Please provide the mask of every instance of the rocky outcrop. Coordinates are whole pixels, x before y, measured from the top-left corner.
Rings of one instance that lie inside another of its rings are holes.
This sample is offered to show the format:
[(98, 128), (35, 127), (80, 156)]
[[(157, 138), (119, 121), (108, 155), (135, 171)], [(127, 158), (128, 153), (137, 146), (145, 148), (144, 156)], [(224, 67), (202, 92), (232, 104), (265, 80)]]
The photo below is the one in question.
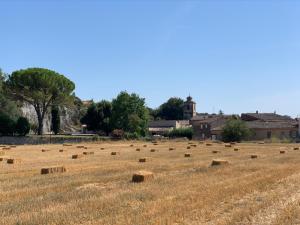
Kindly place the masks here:
[[(68, 132), (75, 132), (80, 130), (80, 126), (79, 122), (80, 118), (80, 109), (79, 109), (75, 107), (72, 108), (60, 107), (60, 114), (61, 130), (63, 133)], [(35, 110), (33, 106), (29, 104), (25, 103), (24, 103), (21, 109), (23, 116), (25, 117), (29, 120), (30, 124), (38, 125), (37, 115)], [(45, 115), (43, 132), (45, 133), (49, 133), (51, 129), (51, 114), (49, 109), (49, 112)]]

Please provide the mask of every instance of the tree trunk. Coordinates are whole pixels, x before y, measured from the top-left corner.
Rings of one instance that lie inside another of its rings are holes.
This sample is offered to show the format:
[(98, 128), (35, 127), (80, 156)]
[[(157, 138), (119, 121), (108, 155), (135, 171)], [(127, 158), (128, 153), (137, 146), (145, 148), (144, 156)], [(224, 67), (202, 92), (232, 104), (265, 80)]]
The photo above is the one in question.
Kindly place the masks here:
[(38, 123), (38, 135), (43, 135), (43, 125), (44, 117), (44, 113), (41, 113), (41, 111), (38, 105), (37, 107), (35, 107), (37, 115)]
[(43, 133), (43, 118), (38, 117), (38, 135), (42, 135)]

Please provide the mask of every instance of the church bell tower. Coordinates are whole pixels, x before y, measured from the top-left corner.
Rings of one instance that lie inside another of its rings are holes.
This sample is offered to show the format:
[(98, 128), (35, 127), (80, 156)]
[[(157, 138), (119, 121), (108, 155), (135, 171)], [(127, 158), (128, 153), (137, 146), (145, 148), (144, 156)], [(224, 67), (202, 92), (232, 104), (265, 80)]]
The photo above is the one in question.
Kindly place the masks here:
[(188, 96), (186, 101), (184, 102), (183, 111), (183, 116), (184, 120), (190, 120), (192, 117), (196, 116), (196, 104), (193, 100), (191, 96)]

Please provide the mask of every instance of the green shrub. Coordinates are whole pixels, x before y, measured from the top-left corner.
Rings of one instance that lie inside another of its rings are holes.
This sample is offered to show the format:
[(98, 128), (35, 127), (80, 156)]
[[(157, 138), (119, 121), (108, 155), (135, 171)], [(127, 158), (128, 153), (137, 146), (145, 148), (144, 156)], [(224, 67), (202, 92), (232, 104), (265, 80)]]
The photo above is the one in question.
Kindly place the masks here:
[(0, 136), (12, 136), (14, 134), (16, 125), (15, 121), (13, 120), (7, 115), (3, 113), (0, 113)]
[(137, 132), (129, 133), (131, 132), (126, 132), (124, 136), (126, 140), (127, 139), (130, 140), (139, 139), (141, 137)]
[(17, 134), (21, 136), (25, 136), (29, 133), (30, 129), (30, 124), (27, 119), (28, 118), (23, 117), (19, 117), (16, 124), (15, 130)]
[(185, 137), (189, 139), (193, 139), (192, 138), (194, 134), (194, 132), (192, 128), (180, 128), (176, 129), (173, 129), (169, 132), (167, 136), (171, 138)]
[(224, 142), (238, 142), (247, 139), (250, 135), (251, 132), (243, 121), (239, 119), (231, 118), (233, 119), (228, 120), (225, 125), (222, 131), (222, 137)]

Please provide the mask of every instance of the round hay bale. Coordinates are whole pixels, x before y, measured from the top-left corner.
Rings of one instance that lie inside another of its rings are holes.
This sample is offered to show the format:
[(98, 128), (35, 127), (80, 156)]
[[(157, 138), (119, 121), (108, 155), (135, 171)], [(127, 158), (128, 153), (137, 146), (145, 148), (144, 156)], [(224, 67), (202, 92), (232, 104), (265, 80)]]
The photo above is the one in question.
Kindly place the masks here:
[(151, 149), (150, 152), (156, 152), (156, 150), (155, 149)]
[(148, 145), (144, 145), (142, 146), (146, 148), (147, 146)]
[(59, 152), (61, 152), (61, 153), (65, 151), (62, 149), (60, 149)]
[(294, 147), (294, 150), (299, 150), (299, 147)]
[(136, 151), (138, 151), (138, 152), (142, 150), (139, 148), (137, 148)]
[(280, 154), (285, 154), (287, 152), (284, 150), (280, 150)]
[(175, 148), (169, 148), (169, 151), (171, 151), (175, 150)]
[(99, 149), (104, 150), (106, 149), (103, 147)]
[(212, 146), (212, 143), (206, 143), (206, 146)]
[(226, 149), (227, 148), (231, 148), (233, 146), (230, 144), (225, 144)]
[(229, 162), (226, 160), (218, 159), (214, 159), (211, 164), (211, 166), (220, 166), (229, 165)]
[(190, 145), (189, 147), (188, 145), (187, 149), (191, 149)]
[(139, 171), (135, 173), (134, 173), (132, 177), (132, 182), (137, 183), (139, 183), (147, 181), (152, 180), (154, 177), (153, 173), (149, 171)]
[(236, 152), (239, 151), (239, 148), (234, 148), (235, 153)]

